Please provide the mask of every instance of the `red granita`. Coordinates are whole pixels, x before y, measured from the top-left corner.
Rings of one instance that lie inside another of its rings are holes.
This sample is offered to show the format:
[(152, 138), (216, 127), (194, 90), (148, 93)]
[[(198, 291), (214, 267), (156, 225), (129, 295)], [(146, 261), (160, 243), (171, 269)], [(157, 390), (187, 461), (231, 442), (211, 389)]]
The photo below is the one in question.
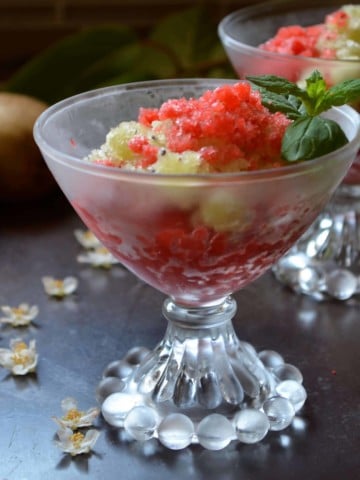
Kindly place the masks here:
[(270, 39), (260, 46), (263, 50), (284, 54), (293, 55), (300, 55), (310, 57), (320, 57), (321, 53), (317, 46), (320, 35), (324, 32), (324, 25), (317, 25), (308, 27), (304, 27), (297, 25), (292, 25), (290, 26), (280, 28), (274, 37)]
[(264, 50), (282, 54), (306, 56), (309, 57), (335, 59), (337, 58), (337, 52), (335, 47), (331, 47), (339, 36), (346, 31), (349, 25), (350, 16), (346, 11), (340, 9), (332, 13), (328, 14), (325, 18), (323, 23), (309, 26), (291, 25), (279, 28), (275, 36), (269, 39), (258, 47)]
[[(142, 188), (136, 193), (131, 182), (116, 189), (116, 195), (107, 194), (104, 202), (91, 209), (92, 195), (73, 202), (74, 207), (97, 237), (131, 270), (144, 281), (184, 304), (205, 304), (237, 290), (262, 273), (295, 241), (309, 223), (309, 217), (314, 219), (317, 211), (299, 197), (289, 206), (276, 198), (284, 193), (273, 191), (273, 205), (263, 201), (252, 190), (251, 183), (240, 179), (236, 189), (217, 186), (215, 180), (210, 189), (183, 189), (181, 180), (172, 186), (164, 184), (154, 188), (155, 195), (142, 198)], [(252, 89), (248, 82), (240, 81), (205, 92), (200, 98), (168, 100), (158, 108), (141, 109), (138, 120), (141, 128), (132, 128), (135, 134), (126, 144), (135, 160), (136, 168), (146, 170), (152, 168), (159, 148), (180, 153), (193, 150), (208, 165), (211, 172), (224, 172), (232, 161), (239, 161), (239, 169), (252, 170), (284, 166), (280, 153), (283, 134), (290, 122), (282, 113), (272, 113), (262, 105), (260, 93)], [(250, 188), (247, 196), (242, 190)]]
[[(169, 151), (179, 153), (190, 151), (200, 152), (203, 161), (209, 163), (212, 171), (222, 171), (223, 166), (239, 159), (245, 159), (243, 169), (256, 169), (265, 168), (282, 164), (280, 154), (281, 142), (284, 132), (290, 121), (281, 113), (271, 113), (262, 105), (260, 94), (252, 89), (248, 82), (239, 82), (232, 85), (225, 85), (206, 92), (199, 99), (172, 99), (167, 101), (158, 109), (141, 109), (138, 118), (139, 123), (147, 127), (152, 126), (155, 132), (166, 136), (165, 146)], [(144, 166), (154, 163), (155, 147), (145, 148), (146, 144), (150, 147), (152, 140), (144, 137), (139, 137), (129, 142), (129, 148), (135, 153), (140, 153), (145, 157)], [(161, 122), (156, 125), (152, 122)]]
[(345, 11), (340, 9), (341, 10), (339, 10), (327, 15), (325, 20), (325, 24), (329, 26), (331, 28), (333, 28), (340, 31), (346, 28), (348, 24), (349, 20), (349, 16)]

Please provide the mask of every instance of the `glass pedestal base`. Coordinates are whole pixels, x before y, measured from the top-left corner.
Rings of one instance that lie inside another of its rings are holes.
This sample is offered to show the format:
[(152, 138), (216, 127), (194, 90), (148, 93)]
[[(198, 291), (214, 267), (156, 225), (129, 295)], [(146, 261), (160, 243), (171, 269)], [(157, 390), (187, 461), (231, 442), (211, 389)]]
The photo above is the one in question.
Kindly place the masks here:
[(273, 272), (278, 280), (298, 293), (309, 295), (318, 300), (335, 299), (352, 305), (360, 303), (360, 185), (353, 186), (341, 186), (325, 210), (301, 238), (278, 262), (273, 268)]
[(254, 443), (263, 439), (270, 430), (283, 430), (289, 425), (306, 400), (306, 393), (302, 383), (302, 375), (296, 367), (286, 363), (278, 353), (268, 350), (257, 353), (251, 345), (238, 339), (233, 329), (231, 320), (236, 310), (236, 302), (229, 296), (217, 305), (191, 309), (178, 306), (169, 299), (165, 301), (163, 312), (169, 323), (164, 339), (153, 351), (140, 347), (132, 348), (124, 358), (109, 364), (97, 389), (97, 397), (102, 406), (102, 414), (107, 422), (116, 427), (124, 428), (132, 439), (142, 442), (156, 437), (164, 446), (175, 450), (184, 448), (196, 442), (208, 450), (218, 450), (224, 448), (233, 440), (245, 443)]

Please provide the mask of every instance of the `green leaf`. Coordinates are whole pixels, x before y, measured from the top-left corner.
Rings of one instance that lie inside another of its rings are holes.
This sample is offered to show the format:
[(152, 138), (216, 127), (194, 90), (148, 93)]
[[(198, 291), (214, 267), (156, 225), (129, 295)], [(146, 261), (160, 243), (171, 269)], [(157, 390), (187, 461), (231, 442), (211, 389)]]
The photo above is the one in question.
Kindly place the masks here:
[(341, 147), (346, 144), (348, 140), (341, 128), (336, 122), (320, 117), (319, 114), (333, 106), (339, 106), (349, 102), (360, 100), (360, 79), (345, 81), (327, 90), (326, 84), (320, 72), (316, 70), (306, 79), (306, 90), (302, 89), (295, 84), (283, 78), (271, 75), (251, 76), (246, 78), (258, 87), (262, 95), (262, 103), (272, 112), (280, 111), (295, 122), (288, 126), (282, 141), (282, 155), (284, 159), (290, 162), (312, 159), (324, 155)]
[(299, 98), (307, 98), (307, 93), (295, 84), (296, 83), (291, 82), (284, 78), (273, 75), (260, 75), (258, 76), (247, 76), (246, 79), (256, 86), (263, 88), (270, 92), (279, 94), (283, 96), (292, 95)]
[(318, 70), (314, 70), (311, 74), (306, 80), (306, 90), (309, 97), (309, 98), (314, 99), (318, 99), (318, 98), (323, 96), (327, 89), (326, 84), (323, 78)]
[(301, 105), (298, 101), (296, 97), (292, 96), (287, 97), (267, 90), (265, 88), (254, 86), (261, 93), (262, 103), (266, 108), (273, 113), (277, 112), (281, 112), (288, 116), (288, 118), (293, 119), (298, 118), (301, 114), (298, 109)]
[(5, 87), (7, 91), (11, 91), (28, 94), (50, 103), (79, 92), (79, 79), (86, 72), (90, 65), (100, 61), (113, 52), (137, 41), (137, 37), (129, 28), (122, 26), (105, 26), (90, 29), (70, 36), (52, 46), (29, 62), (12, 77)]
[(360, 101), (360, 79), (352, 79), (346, 80), (330, 88), (325, 94), (322, 103), (322, 112), (328, 109), (332, 106), (340, 106), (347, 103), (351, 103)]
[(74, 82), (72, 87), (77, 91), (85, 91), (90, 89), (122, 83), (160, 78), (171, 77), (175, 75), (176, 67), (167, 54), (154, 46), (137, 42), (129, 44), (117, 49), (85, 68)]
[(311, 74), (306, 80), (306, 91), (308, 98), (304, 98), (303, 100), (309, 114), (317, 114), (323, 111), (320, 106), (322, 102), (327, 89), (326, 83), (318, 70), (314, 70)]
[(235, 74), (217, 35), (217, 26), (203, 8), (195, 7), (170, 15), (159, 21), (147, 38), (139, 40), (135, 32), (122, 25), (96, 27), (67, 37), (31, 60), (12, 77), (3, 88), (7, 90), (31, 95), (50, 103), (80, 92), (103, 86), (135, 81), (163, 78), (188, 77), (192, 76), (234, 78)]
[(198, 6), (168, 16), (157, 24), (150, 35), (149, 40), (160, 46), (170, 54), (176, 63), (180, 74), (183, 71), (196, 71), (199, 63), (203, 64), (210, 60), (227, 60), (224, 51), (221, 47), (219, 39), (217, 35), (217, 25), (211, 21), (211, 18), (205, 8)]
[(338, 124), (334, 121), (317, 116), (315, 117), (307, 116), (298, 119), (291, 124), (286, 130), (282, 143), (282, 155), (285, 160), (292, 162), (307, 160), (313, 159), (331, 152), (341, 147), (349, 141)]

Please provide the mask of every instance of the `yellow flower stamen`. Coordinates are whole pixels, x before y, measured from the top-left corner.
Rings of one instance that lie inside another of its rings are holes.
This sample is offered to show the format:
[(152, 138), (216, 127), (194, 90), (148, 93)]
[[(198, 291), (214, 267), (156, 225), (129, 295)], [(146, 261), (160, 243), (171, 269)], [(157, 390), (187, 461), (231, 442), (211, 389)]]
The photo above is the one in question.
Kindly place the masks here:
[(110, 253), (108, 249), (107, 248), (102, 246), (103, 247), (98, 247), (96, 250), (97, 253), (100, 254), (108, 254)]
[(28, 348), (25, 342), (17, 342), (13, 349), (14, 354), (20, 354), (22, 351), (27, 349)]
[(76, 432), (70, 436), (70, 439), (75, 448), (80, 448), (82, 443), (84, 439), (84, 434), (83, 434), (80, 432)]
[(15, 354), (12, 356), (13, 362), (14, 364), (19, 365), (26, 366), (30, 361), (30, 357), (27, 355), (22, 355), (24, 354), (19, 355)]
[(81, 412), (75, 408), (71, 409), (70, 409), (63, 418), (65, 420), (71, 420), (69, 421), (78, 420), (83, 414), (83, 412)]
[(25, 342), (18, 342), (13, 348), (13, 352), (12, 359), (14, 364), (19, 365), (26, 366), (30, 361), (30, 356), (26, 353), (25, 353), (28, 349), (28, 348)]
[(21, 316), (25, 314), (26, 313), (24, 308), (19, 307), (15, 307), (11, 309), (12, 313), (17, 316)]

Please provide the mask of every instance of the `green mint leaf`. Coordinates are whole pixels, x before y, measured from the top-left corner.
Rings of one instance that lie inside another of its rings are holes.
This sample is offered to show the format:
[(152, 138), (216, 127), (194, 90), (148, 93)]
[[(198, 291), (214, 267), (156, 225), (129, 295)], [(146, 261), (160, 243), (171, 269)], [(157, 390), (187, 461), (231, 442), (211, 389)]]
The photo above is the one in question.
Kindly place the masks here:
[(325, 82), (319, 71), (315, 70), (306, 80), (306, 91), (308, 98), (303, 100), (307, 109), (308, 114), (316, 115), (318, 113), (319, 107), (322, 104), (324, 96), (327, 90), (327, 87)]
[(317, 116), (304, 116), (294, 121), (286, 130), (282, 143), (282, 157), (289, 162), (293, 162), (313, 159), (331, 152), (343, 146), (349, 141), (339, 125), (334, 121)]
[(267, 91), (279, 94), (283, 96), (292, 95), (301, 99), (306, 98), (308, 94), (294, 83), (284, 78), (273, 75), (260, 75), (258, 76), (247, 76), (246, 79), (254, 85), (261, 88), (266, 89)]
[(306, 90), (310, 98), (316, 98), (323, 95), (326, 92), (327, 88), (325, 81), (318, 70), (314, 70), (306, 80)]
[(273, 113), (277, 112), (281, 112), (285, 114), (288, 118), (293, 119), (298, 118), (302, 114), (297, 110), (301, 106), (301, 102), (298, 102), (297, 98), (293, 96), (286, 97), (282, 95), (277, 94), (260, 87), (255, 86), (254, 88), (258, 90), (261, 95), (262, 103), (269, 111)]
[(322, 111), (324, 111), (334, 106), (339, 106), (343, 105), (347, 103), (351, 103), (360, 100), (360, 79), (359, 78), (353, 79), (346, 80), (334, 86), (327, 90), (323, 98), (321, 105)]
[(319, 71), (315, 70), (305, 81), (305, 89), (301, 89), (298, 85), (283, 78), (271, 75), (250, 76), (246, 77), (262, 94), (262, 103), (272, 112), (278, 111), (283, 113), (290, 119), (295, 120), (287, 128), (282, 141), (282, 157), (289, 162), (308, 160), (327, 154), (345, 145), (348, 140), (341, 128), (336, 122), (318, 116), (323, 112), (334, 106), (339, 106), (360, 100), (360, 79), (347, 80), (329, 89), (328, 90), (324, 79)]

